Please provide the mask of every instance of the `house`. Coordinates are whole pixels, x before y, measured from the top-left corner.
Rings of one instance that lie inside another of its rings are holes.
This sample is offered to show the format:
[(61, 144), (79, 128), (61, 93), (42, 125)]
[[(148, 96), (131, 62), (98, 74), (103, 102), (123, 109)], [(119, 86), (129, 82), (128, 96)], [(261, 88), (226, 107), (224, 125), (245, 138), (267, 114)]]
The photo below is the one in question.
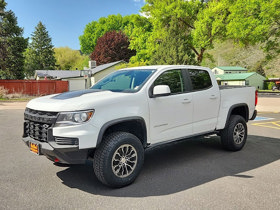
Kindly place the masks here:
[(35, 72), (35, 76), (34, 76), (36, 80), (57, 80), (68, 81), (69, 83), (69, 91), (85, 89), (87, 86), (87, 79), (86, 81), (83, 75), (81, 70), (72, 70), (74, 71), (68, 70), (36, 70)]
[(264, 83), (264, 81), (266, 78), (255, 72), (252, 72), (248, 73), (234, 73), (221, 74), (215, 75), (218, 83), (220, 85), (230, 85), (253, 86), (257, 89), (263, 89)]
[(215, 75), (226, 74), (232, 74), (243, 73), (247, 73), (248, 70), (245, 68), (237, 66), (218, 66), (220, 67), (215, 67), (212, 71)]
[(80, 73), (81, 74), (79, 70), (73, 70), (75, 71), (67, 70), (36, 70), (35, 73), (35, 79), (38, 80), (54, 79), (58, 80), (66, 78), (71, 78), (80, 77)]
[(116, 71), (116, 67), (121, 64), (125, 63), (127, 62), (120, 60), (122, 61), (118, 61), (106, 64), (100, 65), (90, 69), (91, 77), (91, 82), (92, 86), (94, 84), (104, 77), (113, 72)]
[(86, 89), (90, 87), (98, 81), (109, 74), (116, 70), (116, 67), (121, 64), (125, 63), (125, 61), (118, 61), (110, 63), (97, 66), (95, 61), (89, 61), (89, 68), (84, 68), (84, 70), (37, 70), (36, 69), (34, 78), (37, 80), (57, 80), (68, 81), (69, 83), (69, 91)]

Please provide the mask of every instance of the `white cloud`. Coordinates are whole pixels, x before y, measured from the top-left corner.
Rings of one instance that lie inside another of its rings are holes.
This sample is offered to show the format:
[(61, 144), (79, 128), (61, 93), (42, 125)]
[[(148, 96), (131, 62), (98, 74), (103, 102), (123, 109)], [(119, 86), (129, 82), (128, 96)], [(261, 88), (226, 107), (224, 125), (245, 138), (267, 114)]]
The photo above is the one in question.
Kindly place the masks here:
[(144, 0), (130, 0), (133, 2), (134, 6), (139, 8), (139, 9), (145, 5), (146, 3), (146, 1)]
[(145, 0), (132, 0), (136, 3), (141, 3), (141, 2), (145, 3)]

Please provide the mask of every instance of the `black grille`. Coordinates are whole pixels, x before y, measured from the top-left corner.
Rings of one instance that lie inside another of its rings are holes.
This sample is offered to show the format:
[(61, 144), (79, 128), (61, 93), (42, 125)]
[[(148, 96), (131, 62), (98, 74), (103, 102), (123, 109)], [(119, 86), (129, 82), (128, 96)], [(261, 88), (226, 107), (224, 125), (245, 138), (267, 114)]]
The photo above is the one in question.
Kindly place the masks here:
[(77, 142), (79, 142), (78, 138), (71, 138), (59, 137), (55, 137), (55, 142), (60, 145), (76, 145), (80, 144)]
[(41, 141), (47, 141), (47, 137), (48, 129), (53, 126), (57, 118), (58, 113), (56, 112), (48, 112), (35, 110), (27, 108), (26, 109), (24, 115), (25, 122), (24, 123), (24, 137), (28, 136), (36, 140)]

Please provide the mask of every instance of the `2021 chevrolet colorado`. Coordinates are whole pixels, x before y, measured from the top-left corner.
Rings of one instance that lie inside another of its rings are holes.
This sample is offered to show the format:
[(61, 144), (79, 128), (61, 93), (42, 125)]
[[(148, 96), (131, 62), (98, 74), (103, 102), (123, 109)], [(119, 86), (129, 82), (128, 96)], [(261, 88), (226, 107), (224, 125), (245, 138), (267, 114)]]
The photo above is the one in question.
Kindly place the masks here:
[(209, 68), (196, 66), (174, 65), (149, 66), (130, 68), (117, 71), (107, 76), (87, 90), (76, 91), (42, 97), (31, 100), (27, 105), (24, 115), (24, 129), (23, 140), (32, 152), (45, 156), (55, 162), (74, 164), (79, 164), (93, 158), (94, 171), (98, 179), (103, 183), (112, 187), (119, 187), (127, 185), (133, 182), (139, 173), (144, 161), (144, 150), (149, 147), (161, 143), (203, 135), (214, 134), (220, 135), (223, 147), (228, 150), (237, 151), (243, 148), (247, 137), (247, 129), (246, 122), (250, 119), (254, 119), (256, 115), (257, 92), (254, 87), (233, 87), (227, 86), (219, 87), (214, 76)]

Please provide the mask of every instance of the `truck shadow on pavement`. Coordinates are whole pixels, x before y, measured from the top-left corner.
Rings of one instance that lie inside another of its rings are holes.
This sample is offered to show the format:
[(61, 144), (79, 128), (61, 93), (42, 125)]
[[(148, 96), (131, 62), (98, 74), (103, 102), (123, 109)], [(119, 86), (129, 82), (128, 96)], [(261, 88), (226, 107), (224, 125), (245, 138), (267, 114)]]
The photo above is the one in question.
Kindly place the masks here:
[(93, 194), (98, 195), (120, 197), (141, 197), (167, 195), (183, 191), (209, 182), (227, 176), (233, 176), (239, 179), (253, 179), (254, 177), (246, 175), (246, 171), (252, 170), (280, 159), (280, 140), (278, 139), (248, 135), (247, 143), (243, 150), (238, 152), (232, 152), (224, 151), (221, 146), (219, 137), (202, 138), (178, 142), (152, 148), (146, 151), (145, 163), (141, 173), (134, 183), (126, 187), (119, 189), (112, 189), (105, 186), (100, 183), (95, 176), (91, 164), (83, 165), (71, 166), (57, 173), (57, 175), (65, 185), (71, 188), (75, 188)]

